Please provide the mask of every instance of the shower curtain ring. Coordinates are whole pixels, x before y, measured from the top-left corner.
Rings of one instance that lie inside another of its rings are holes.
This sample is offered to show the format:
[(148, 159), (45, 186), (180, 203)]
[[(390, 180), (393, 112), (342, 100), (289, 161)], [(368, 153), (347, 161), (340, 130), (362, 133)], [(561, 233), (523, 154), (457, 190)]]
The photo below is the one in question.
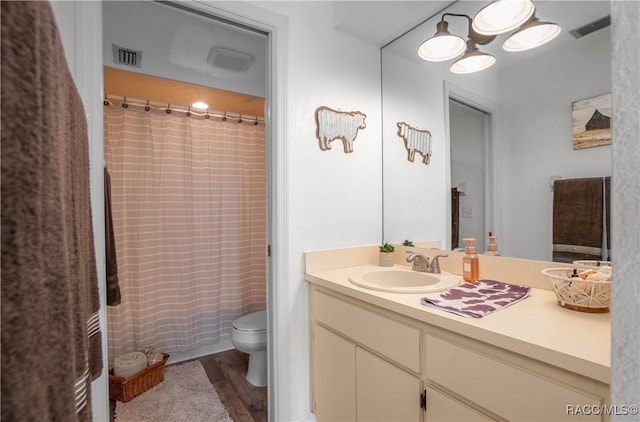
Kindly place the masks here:
[(145, 108), (144, 108), (146, 112), (150, 111), (149, 102), (150, 104), (150, 102), (147, 98), (147, 102)]
[(167, 114), (171, 114), (171, 112), (170, 103), (168, 103), (166, 111)]
[(109, 101), (108, 100), (106, 92), (104, 95), (103, 105), (106, 106), (110, 105)]
[(258, 116), (256, 114), (256, 118), (254, 124), (255, 125), (257, 126), (259, 124), (258, 120)]
[(191, 112), (190, 111), (191, 105), (190, 107), (189, 105), (188, 110), (186, 114), (187, 117), (190, 117), (191, 116)]
[(127, 99), (126, 101), (126, 96), (123, 96), (123, 100), (122, 107), (124, 108), (128, 108)]
[(223, 111), (224, 114), (222, 118), (222, 121), (226, 121), (227, 119), (226, 115), (226, 111)]
[(210, 117), (209, 113), (209, 109), (207, 108), (205, 116), (205, 119), (209, 119)]
[(240, 115), (238, 119), (238, 123), (241, 124), (243, 121), (241, 112)]

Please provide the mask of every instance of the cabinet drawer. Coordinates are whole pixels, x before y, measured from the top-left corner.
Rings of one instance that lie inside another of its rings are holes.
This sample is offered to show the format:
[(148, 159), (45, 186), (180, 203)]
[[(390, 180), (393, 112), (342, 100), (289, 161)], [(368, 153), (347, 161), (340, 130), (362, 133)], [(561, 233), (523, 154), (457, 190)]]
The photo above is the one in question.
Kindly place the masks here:
[(315, 320), (338, 331), (348, 337), (417, 373), (420, 373), (420, 354), (421, 330), (417, 328), (366, 309), (361, 308), (326, 294), (311, 289), (311, 309)]
[[(599, 405), (602, 401), (598, 398), (579, 391), (546, 378), (541, 377), (520, 368), (430, 335), (425, 336), (426, 347), (426, 357), (425, 372), (428, 379), (496, 414), (508, 420), (556, 421), (567, 420), (575, 420), (575, 416), (567, 414), (567, 406), (584, 405)], [(599, 420), (599, 416), (593, 415), (581, 416), (581, 420)]]

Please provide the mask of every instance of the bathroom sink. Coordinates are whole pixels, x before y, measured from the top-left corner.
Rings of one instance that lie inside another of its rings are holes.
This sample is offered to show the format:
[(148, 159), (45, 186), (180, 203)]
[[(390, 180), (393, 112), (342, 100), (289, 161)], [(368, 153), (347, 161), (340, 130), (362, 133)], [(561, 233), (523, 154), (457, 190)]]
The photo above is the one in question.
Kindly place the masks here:
[(398, 293), (427, 293), (445, 290), (459, 285), (461, 278), (455, 274), (447, 273), (434, 274), (414, 271), (408, 268), (400, 267), (390, 267), (371, 270), (372, 269), (364, 270), (354, 273), (349, 276), (349, 281), (353, 284), (363, 288), (380, 291)]

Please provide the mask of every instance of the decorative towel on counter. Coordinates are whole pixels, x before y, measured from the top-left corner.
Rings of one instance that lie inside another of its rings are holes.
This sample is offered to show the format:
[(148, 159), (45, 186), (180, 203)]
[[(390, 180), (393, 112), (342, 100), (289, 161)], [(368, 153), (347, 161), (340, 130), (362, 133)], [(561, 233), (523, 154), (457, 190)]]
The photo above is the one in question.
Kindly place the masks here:
[(514, 304), (522, 300), (528, 296), (530, 289), (529, 287), (507, 284), (502, 282), (491, 280), (477, 280), (476, 282), (470, 283), (464, 283), (460, 286), (445, 291), (431, 297), (425, 297), (420, 300), (423, 305), (436, 308), (457, 314), (466, 317), (480, 318), (484, 316)]

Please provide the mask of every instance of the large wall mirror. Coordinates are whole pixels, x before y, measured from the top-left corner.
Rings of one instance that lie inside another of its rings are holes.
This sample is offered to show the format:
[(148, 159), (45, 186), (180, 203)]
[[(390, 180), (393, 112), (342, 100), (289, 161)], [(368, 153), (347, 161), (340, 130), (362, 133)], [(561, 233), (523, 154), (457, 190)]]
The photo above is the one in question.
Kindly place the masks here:
[[(606, 19), (610, 14), (610, 1), (543, 1), (535, 1), (537, 18), (558, 23), (562, 28), (560, 35), (552, 41), (538, 48), (517, 53), (504, 51), (502, 45), (509, 34), (499, 35), (490, 43), (479, 47), (481, 51), (495, 55), (496, 64), (475, 74), (454, 74), (449, 69), (454, 60), (428, 63), (419, 57), (417, 51), (422, 42), (433, 36), (443, 13), (463, 14), (473, 17), (485, 3), (474, 1), (458, 1), (442, 6), (441, 2), (433, 3), (433, 17), (382, 48), (383, 143), (383, 233), (385, 241), (400, 242), (405, 239), (417, 241), (439, 241), (445, 250), (456, 246), (451, 221), (458, 221), (459, 237), (476, 237), (479, 251), (484, 251), (488, 232), (494, 232), (502, 255), (548, 261), (552, 259), (553, 180), (611, 176), (611, 145), (574, 149), (573, 140), (572, 103), (611, 93), (611, 29)], [(431, 156), (428, 165), (417, 155), (412, 163), (397, 126), (400, 122), (431, 134)], [(469, 24), (465, 17), (449, 17), (449, 31), (466, 39)], [(592, 32), (576, 37), (571, 32), (599, 21)], [(452, 207), (452, 190), (459, 192), (459, 204)]]

